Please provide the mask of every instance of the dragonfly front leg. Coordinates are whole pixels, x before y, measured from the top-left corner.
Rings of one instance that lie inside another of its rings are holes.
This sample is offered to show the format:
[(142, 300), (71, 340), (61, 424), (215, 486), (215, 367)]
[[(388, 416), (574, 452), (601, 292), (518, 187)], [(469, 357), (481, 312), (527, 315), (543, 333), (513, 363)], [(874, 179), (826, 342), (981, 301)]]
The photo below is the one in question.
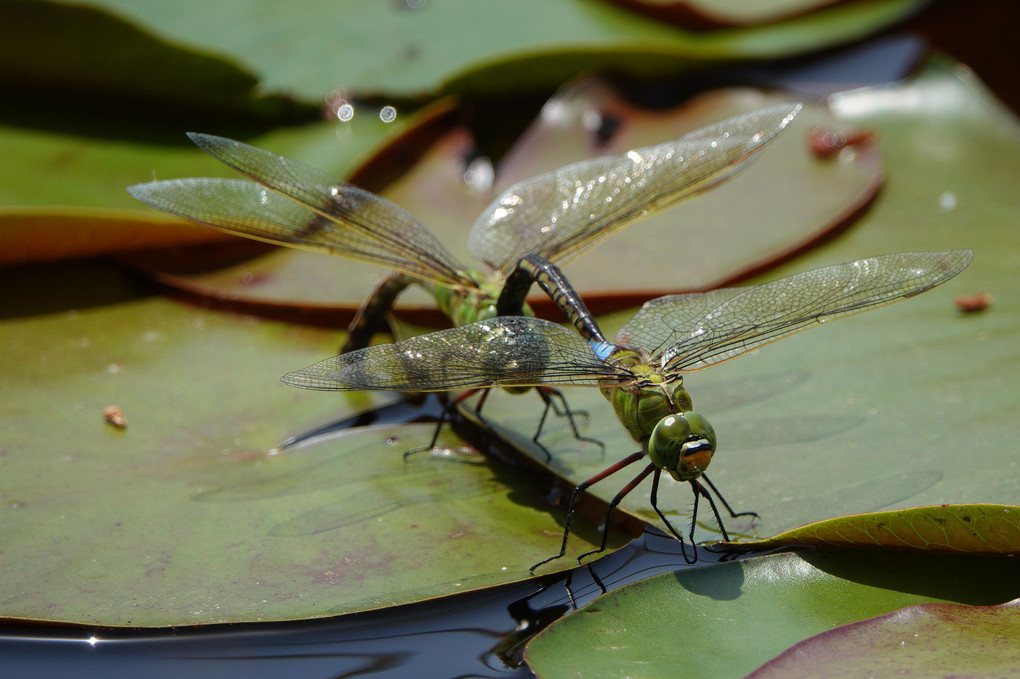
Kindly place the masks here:
[[(725, 498), (721, 494), (713, 483), (707, 476), (706, 474), (702, 474), (702, 477), (727, 510), (732, 518), (736, 518), (744, 516), (750, 516), (759, 519), (761, 518), (759, 514), (753, 511), (735, 512)], [(725, 535), (725, 530), (722, 531)]]
[[(681, 543), (682, 554), (686, 563), (693, 564), (697, 562), (697, 548), (694, 536), (700, 498), (704, 497), (708, 501), (721, 533), (725, 542), (730, 540), (712, 495), (695, 479), (689, 480), (694, 496), (694, 502), (689, 534), (694, 557), (688, 558), (684, 539), (659, 509), (657, 505), (658, 475), (654, 480), (650, 500), (653, 508), (674, 537)], [(702, 476), (722, 502), (732, 517), (748, 515), (758, 516), (755, 512), (735, 513), (710, 480), (703, 474)]]
[(584, 558), (596, 554), (606, 551), (612, 513), (614, 510), (626, 496), (636, 488), (649, 474), (654, 472), (657, 479), (661, 471), (654, 463), (650, 464), (620, 491), (611, 501), (608, 509), (603, 527), (603, 534), (601, 543), (598, 549), (588, 551), (578, 556), (577, 560), (580, 565)]
[(695, 499), (689, 536), (691, 542), (693, 553), (693, 557), (688, 557), (686, 550), (685, 540), (669, 521), (657, 505), (657, 495), (659, 484), (660, 474), (655, 474), (650, 495), (650, 503), (656, 513), (675, 539), (680, 542), (682, 554), (685, 562), (689, 564), (694, 564), (697, 560), (697, 548), (694, 540), (695, 522), (698, 507), (699, 495), (699, 489), (702, 493), (707, 492), (695, 481), (691, 481), (691, 486), (694, 491)]
[(386, 316), (391, 310), (396, 298), (415, 280), (406, 274), (395, 272), (383, 278), (359, 309), (348, 328), (348, 334), (338, 353), (342, 354), (357, 350), (368, 346), (373, 336), (380, 331)]
[(533, 574), (537, 568), (547, 563), (563, 557), (566, 552), (567, 544), (578, 498), (587, 488), (619, 471), (646, 456), (644, 451), (637, 451), (599, 473), (575, 486), (569, 499), (564, 524), (564, 530), (560, 549), (558, 554), (538, 562), (529, 568), (529, 573)]

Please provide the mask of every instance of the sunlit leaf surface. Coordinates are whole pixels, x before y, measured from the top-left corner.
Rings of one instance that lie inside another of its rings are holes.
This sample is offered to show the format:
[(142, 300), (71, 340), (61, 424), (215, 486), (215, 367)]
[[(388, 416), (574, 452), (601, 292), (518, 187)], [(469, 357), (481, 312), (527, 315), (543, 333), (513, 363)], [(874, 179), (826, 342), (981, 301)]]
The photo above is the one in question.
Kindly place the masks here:
[[(512, 3), (459, 1), (437, 2), (373, 2), (322, 0), (303, 4), (300, 12), (275, 2), (238, 0), (217, 4), (215, 14), (202, 2), (133, 2), (129, 0), (107, 0), (101, 3), (169, 40), (210, 46), (257, 72), (266, 90), (291, 92), (314, 102), (335, 88), (394, 96), (417, 96), (443, 90), (464, 93), (513, 93), (535, 88), (551, 88), (575, 74), (603, 68), (645, 77), (686, 71), (692, 68), (727, 61), (790, 56), (855, 40), (905, 18), (923, 3), (918, 0), (859, 1), (771, 26), (733, 30), (711, 35), (687, 32), (602, 2), (523, 0)], [(267, 21), (277, 30), (266, 32)]]
[[(111, 267), (84, 264), (0, 270), (5, 289), (32, 290), (31, 296), (5, 299), (0, 327), (1, 364), (7, 401), (0, 418), (0, 515), (5, 559), (0, 560), (0, 617), (143, 627), (319, 617), (419, 600), (526, 577), (528, 567), (558, 549), (559, 524), (541, 500), (549, 485), (518, 471), (494, 465), (448, 432), (440, 442), (450, 452), (402, 457), (406, 450), (428, 444), (433, 425), (380, 425), (323, 434), (287, 448), (279, 444), (383, 403), (387, 397), (362, 394), (325, 399), (281, 385), (277, 376), (336, 350), (337, 334), (206, 311), (158, 297), (145, 297)], [(110, 405), (122, 412), (126, 426), (118, 429), (103, 414)], [(521, 399), (537, 419), (539, 400)]]
[(1020, 645), (1014, 643), (1020, 631), (1020, 599), (996, 606), (973, 606), (931, 603), (914, 605), (878, 617), (837, 628), (802, 641), (748, 676), (754, 679), (815, 677), (825, 673), (826, 668), (838, 667), (844, 675), (893, 676), (964, 676), (1007, 677), (1020, 667)]
[(900, 549), (934, 552), (998, 555), (1020, 555), (1020, 507), (1012, 505), (937, 505), (895, 511), (845, 516), (804, 526), (763, 540), (740, 543), (741, 548), (765, 550), (785, 546), (838, 547)]
[[(594, 679), (625, 676), (676, 677), (680, 668), (691, 676), (742, 677), (792, 645), (825, 631), (836, 642), (854, 643), (854, 629), (838, 627), (918, 604), (943, 603), (932, 612), (973, 622), (967, 637), (993, 644), (1018, 623), (1015, 606), (983, 611), (947, 606), (944, 601), (985, 606), (1011, 601), (1020, 593), (1017, 565), (1013, 559), (906, 554), (819, 552), (803, 557), (791, 554), (771, 556), (660, 575), (617, 589), (552, 625), (533, 640), (525, 653), (529, 666), (543, 679), (578, 676)], [(997, 648), (987, 658), (969, 662), (965, 649), (954, 641), (944, 657), (967, 676), (980, 668), (1001, 667), (1004, 659), (1015, 656), (1015, 649)], [(797, 655), (797, 664), (805, 674), (778, 674), (774, 676), (831, 676), (834, 648), (830, 645), (807, 656)], [(881, 654), (882, 666), (917, 671), (932, 665), (932, 653), (906, 654), (898, 643), (900, 658), (892, 658), (892, 648)], [(929, 641), (898, 637), (908, 644), (936, 644), (954, 629), (947, 623), (929, 636), (931, 628), (913, 627)], [(909, 610), (886, 619), (860, 624), (888, 630), (899, 620), (911, 618)], [(856, 651), (860, 662), (872, 657), (872, 644), (861, 640)], [(872, 670), (861, 674), (892, 675), (893, 671)]]

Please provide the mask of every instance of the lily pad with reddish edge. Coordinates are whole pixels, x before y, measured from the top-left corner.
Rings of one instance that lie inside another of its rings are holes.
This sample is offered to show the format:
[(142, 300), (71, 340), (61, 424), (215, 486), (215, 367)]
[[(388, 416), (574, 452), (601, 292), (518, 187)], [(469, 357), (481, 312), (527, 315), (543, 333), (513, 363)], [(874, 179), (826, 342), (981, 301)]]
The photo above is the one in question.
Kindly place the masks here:
[[(809, 147), (809, 133), (819, 127), (837, 132), (848, 127), (821, 108), (808, 105), (792, 128), (769, 146), (748, 169), (716, 189), (677, 208), (636, 223), (566, 267), (566, 273), (596, 313), (630, 306), (661, 294), (711, 288), (741, 280), (770, 267), (847, 227), (866, 208), (881, 186), (883, 175), (879, 144), (860, 144), (833, 158), (818, 158)], [(666, 111), (643, 110), (627, 102), (600, 80), (583, 80), (556, 95), (495, 170), (494, 183), (480, 186), (465, 183), (465, 161), (474, 146), (468, 130), (455, 126), (438, 138), (409, 170), (381, 193), (414, 214), (463, 262), (478, 266), (466, 252), (467, 233), (475, 217), (497, 194), (511, 184), (576, 161), (661, 142), (719, 120), (785, 99), (782, 95), (749, 90), (727, 90), (703, 95), (679, 108)], [(181, 272), (187, 261), (176, 256), (162, 263), (158, 255), (146, 258), (145, 268), (160, 281), (200, 295), (227, 300), (257, 313), (260, 306), (290, 305), (350, 313), (384, 273), (379, 268), (296, 250), (279, 250), (240, 264), (198, 273)], [(399, 303), (421, 323), (434, 306), (423, 293), (410, 294)], [(540, 313), (555, 314), (550, 302), (534, 297)], [(606, 137), (598, 133), (609, 123), (613, 131)]]

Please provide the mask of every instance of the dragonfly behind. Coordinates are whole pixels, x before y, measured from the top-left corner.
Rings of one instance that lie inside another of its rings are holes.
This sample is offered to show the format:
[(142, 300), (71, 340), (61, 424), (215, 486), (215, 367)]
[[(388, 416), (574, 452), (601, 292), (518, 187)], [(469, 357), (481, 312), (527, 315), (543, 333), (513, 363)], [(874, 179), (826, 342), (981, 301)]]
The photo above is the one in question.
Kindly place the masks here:
[[(426, 227), (397, 204), (305, 164), (241, 142), (208, 134), (188, 133), (193, 143), (249, 179), (187, 178), (138, 184), (127, 188), (133, 197), (155, 208), (218, 229), (257, 240), (369, 262), (394, 270), (366, 300), (351, 323), (341, 354), (367, 347), (401, 292), (413, 283), (428, 290), (456, 327), (497, 316), (496, 303), (505, 280), (524, 254), (533, 254), (562, 265), (629, 224), (709, 190), (738, 172), (746, 162), (797, 119), (800, 104), (777, 104), (708, 126), (666, 143), (572, 164), (510, 186), (482, 211), (468, 235), (469, 251), (492, 268), (488, 275), (458, 262)], [(562, 394), (549, 387), (537, 389), (546, 406), (534, 439), (537, 445), (549, 408), (566, 415), (576, 438), (582, 438)], [(509, 314), (530, 314), (522, 298)]]

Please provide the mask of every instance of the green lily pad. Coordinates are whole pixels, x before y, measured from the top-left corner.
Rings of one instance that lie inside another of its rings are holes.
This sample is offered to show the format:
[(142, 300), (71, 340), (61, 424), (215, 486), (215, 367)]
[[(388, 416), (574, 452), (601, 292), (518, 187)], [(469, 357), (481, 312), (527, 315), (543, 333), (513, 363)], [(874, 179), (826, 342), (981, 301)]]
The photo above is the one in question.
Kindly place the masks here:
[[(568, 676), (603, 677), (675, 677), (680, 667), (685, 674), (718, 677), (742, 677), (792, 645), (822, 632), (846, 639), (850, 632), (838, 628), (912, 605), (949, 602), (988, 606), (1012, 600), (1020, 591), (1017, 565), (1013, 559), (869, 552), (860, 554), (819, 552), (805, 556), (783, 554), (664, 574), (619, 588), (547, 628), (530, 642), (525, 654), (529, 666), (543, 679)], [(1004, 607), (999, 612), (982, 616), (975, 633), (986, 638), (1018, 623), (1016, 607)], [(822, 657), (801, 658), (801, 667), (814, 667), (816, 676), (831, 675), (832, 666)], [(902, 666), (911, 669), (927, 666), (928, 658), (901, 657)], [(1005, 649), (996, 654), (1001, 659), (1014, 651)], [(967, 658), (947, 650), (957, 662)], [(970, 667), (988, 667), (979, 661)]]
[[(336, 333), (206, 311), (162, 298), (145, 296), (108, 265), (72, 264), (0, 269), (4, 289), (32, 292), (4, 301), (0, 318), (0, 362), (7, 398), (0, 420), (0, 511), (4, 532), (0, 570), (0, 618), (144, 627), (320, 617), (420, 600), (528, 577), (526, 568), (558, 549), (557, 521), (538, 501), (546, 489), (529, 474), (496, 465), (447, 432), (439, 442), (450, 450), (404, 458), (403, 451), (429, 443), (433, 425), (380, 425), (325, 433), (285, 448), (281, 442), (382, 404), (385, 395), (357, 394), (335, 398), (285, 387), (276, 377), (336, 350)], [(126, 425), (117, 428), (105, 411), (115, 405)], [(522, 407), (538, 408), (539, 399), (522, 399)], [(588, 530), (589, 549), (599, 535)]]
[(318, 101), (336, 87), (361, 94), (378, 93), (388, 97), (417, 97), (441, 92), (465, 94), (513, 93), (532, 88), (549, 90), (578, 73), (605, 70), (649, 77), (680, 73), (695, 67), (730, 61), (790, 56), (855, 40), (902, 20), (924, 3), (919, 0), (858, 1), (767, 27), (736, 29), (709, 35), (685, 32), (610, 5), (572, 0), (554, 3), (530, 0), (507, 3), (446, 2), (434, 3), (364, 3), (350, 0), (306, 3), (299, 12), (278, 3), (237, 0), (218, 4), (213, 15), (203, 3), (106, 1), (100, 4), (171, 40), (210, 47), (258, 73), (264, 90), (292, 92), (308, 101)]
[[(819, 159), (809, 148), (809, 138), (815, 129), (844, 130), (846, 125), (820, 108), (807, 105), (794, 125), (765, 149), (749, 168), (715, 189), (676, 208), (644, 219), (567, 266), (566, 272), (594, 311), (625, 308), (663, 293), (717, 287), (771, 265), (846, 226), (875, 196), (883, 181), (882, 160), (875, 144), (866, 144), (833, 158)], [(601, 81), (587, 79), (566, 88), (546, 104), (541, 115), (520, 138), (498, 168), (498, 181), (486, 188), (465, 183), (465, 159), (473, 147), (469, 132), (458, 126), (439, 138), (418, 162), (382, 192), (425, 224), (461, 262), (483, 267), (466, 252), (467, 233), (478, 214), (509, 185), (577, 161), (659, 143), (720, 120), (785, 100), (782, 95), (767, 95), (757, 90), (725, 90), (704, 95), (677, 109), (653, 111), (631, 105)], [(174, 254), (145, 256), (144, 268), (163, 282), (202, 295), (252, 305), (281, 305), (331, 307), (339, 311), (355, 309), (383, 272), (377, 267), (287, 248), (221, 268), (189, 272), (189, 263)], [(422, 317), (429, 312), (440, 315), (426, 294), (414, 290), (400, 299), (401, 308)], [(602, 143), (593, 132), (592, 118), (616, 120), (614, 135)], [(536, 311), (551, 316), (557, 313), (550, 300), (532, 296)], [(632, 275), (638, 267), (669, 273), (655, 277)]]
[(939, 505), (896, 511), (847, 516), (811, 524), (762, 540), (728, 545), (740, 549), (766, 550), (786, 546), (836, 547), (902, 549), (936, 552), (1020, 556), (1020, 507), (1009, 505)]
[[(130, 101), (139, 107), (185, 109), (223, 116), (242, 116), (254, 119), (285, 121), (314, 113), (314, 108), (279, 95), (270, 95), (258, 88), (258, 77), (244, 67), (211, 53), (169, 44), (119, 17), (94, 7), (36, 0), (4, 0), (5, 20), (0, 31), (0, 80), (15, 88), (29, 88), (34, 92), (61, 93), (65, 99), (76, 95), (92, 101), (107, 99)], [(5, 116), (17, 115), (14, 110), (8, 109)]]
[[(1020, 331), (1020, 310), (1010, 294), (1020, 242), (1014, 224), (1020, 203), (1010, 178), (1020, 176), (1020, 127), (966, 70), (946, 59), (933, 58), (910, 83), (845, 93), (832, 97), (828, 105), (859, 128), (877, 130), (890, 183), (858, 224), (837, 240), (779, 269), (771, 278), (868, 255), (898, 251), (970, 247), (976, 252), (973, 264), (957, 278), (916, 298), (790, 337), (751, 354), (689, 375), (685, 380), (697, 410), (713, 423), (719, 442), (709, 475), (737, 511), (758, 511), (760, 519), (731, 519), (725, 524), (733, 538), (765, 537), (830, 517), (926, 505), (1016, 502), (1014, 412), (1020, 401), (1011, 386), (1017, 365), (1013, 339)], [(605, 442), (608, 453), (576, 445), (567, 432), (549, 434), (541, 440), (555, 453), (551, 468), (574, 485), (638, 449), (596, 390), (566, 389), (570, 405), (595, 414), (584, 433)], [(502, 424), (504, 434), (526, 450), (529, 425), (499, 393), (486, 404), (486, 415)], [(691, 491), (683, 487), (660, 490), (659, 506), (679, 528), (690, 520)], [(650, 482), (643, 483), (620, 506), (635, 516), (661, 526), (649, 505)], [(982, 313), (964, 314), (953, 305), (957, 295), (988, 291), (996, 301)], [(630, 479), (625, 473), (595, 485), (589, 492), (607, 501)], [(609, 338), (632, 311), (599, 319)], [(719, 533), (705, 508), (699, 523), (700, 540)], [(774, 387), (788, 376), (799, 376), (786, 388)], [(746, 394), (735, 406), (732, 394)]]
[(748, 676), (757, 679), (776, 677), (791, 678), (817, 676), (821, 668), (839, 667), (842, 673), (876, 676), (912, 675), (921, 676), (1007, 676), (1020, 666), (1020, 647), (1014, 642), (1020, 630), (1020, 599), (997, 606), (968, 606), (956, 604), (918, 604), (875, 618), (828, 631), (799, 643)]
[[(0, 139), (9, 160), (0, 167), (0, 264), (4, 264), (134, 252), (148, 248), (234, 241), (217, 232), (160, 215), (139, 205), (124, 189), (128, 185), (157, 178), (184, 176), (229, 176), (230, 170), (190, 143), (184, 133), (189, 125), (208, 122), (180, 120), (172, 131), (137, 119), (124, 124), (123, 136), (99, 141), (89, 134), (26, 129), (14, 126), (0, 126)], [(448, 109), (443, 103), (423, 109), (417, 116), (403, 116), (388, 124), (376, 116), (358, 116), (349, 122), (327, 121), (270, 131), (251, 138), (249, 130), (238, 130), (238, 136), (289, 155), (301, 157), (339, 176), (345, 176), (380, 146)], [(24, 168), (45, 168), (46, 180)], [(128, 138), (129, 130), (139, 135), (137, 139)]]

